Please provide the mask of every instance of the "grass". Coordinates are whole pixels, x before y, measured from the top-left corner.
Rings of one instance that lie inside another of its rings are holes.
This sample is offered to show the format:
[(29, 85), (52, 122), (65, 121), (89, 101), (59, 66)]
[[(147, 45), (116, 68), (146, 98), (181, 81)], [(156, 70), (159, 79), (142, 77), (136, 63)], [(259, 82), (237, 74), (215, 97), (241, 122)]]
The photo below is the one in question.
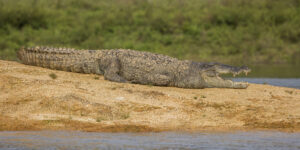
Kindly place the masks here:
[(50, 77), (53, 79), (56, 79), (57, 77), (58, 76), (54, 73), (50, 73), (49, 76)]
[(107, 119), (104, 118), (102, 117), (97, 117), (96, 120), (96, 122), (100, 122)]
[(120, 117), (121, 119), (125, 119), (124, 120), (129, 118), (130, 117), (130, 113), (129, 112), (127, 113), (121, 114)]
[(201, 94), (201, 98), (206, 98), (206, 96), (202, 95)]
[(141, 50), (164, 54), (183, 59), (188, 59), (200, 61), (215, 61), (232, 64), (300, 64), (300, 1), (296, 0), (204, 0), (191, 0), (187, 1), (173, 0), (141, 0), (87, 0), (83, 1), (73, 0), (54, 0), (50, 1), (42, 0), (0, 0), (0, 59), (16, 60), (16, 51), (22, 46), (47, 45), (91, 49), (106, 49), (121, 48)]

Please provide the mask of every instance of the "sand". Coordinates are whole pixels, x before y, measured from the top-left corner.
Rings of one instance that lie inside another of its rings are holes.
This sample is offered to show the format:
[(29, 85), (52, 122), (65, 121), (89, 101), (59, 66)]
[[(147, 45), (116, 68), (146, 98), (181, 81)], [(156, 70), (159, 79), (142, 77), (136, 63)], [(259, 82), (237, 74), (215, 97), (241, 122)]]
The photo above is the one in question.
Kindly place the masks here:
[(246, 89), (222, 89), (218, 88), (196, 89), (187, 89), (171, 87), (162, 87), (147, 85), (142, 85), (123, 83), (117, 83), (104, 80), (103, 76), (91, 74), (84, 74), (67, 72), (47, 69), (39, 67), (24, 65), (17, 62), (0, 60), (0, 131), (35, 130), (67, 130), (113, 132), (176, 131), (188, 131), (192, 132), (205, 131), (261, 130), (279, 130), (293, 132), (300, 132), (300, 90), (291, 88), (279, 87), (268, 85), (252, 84)]

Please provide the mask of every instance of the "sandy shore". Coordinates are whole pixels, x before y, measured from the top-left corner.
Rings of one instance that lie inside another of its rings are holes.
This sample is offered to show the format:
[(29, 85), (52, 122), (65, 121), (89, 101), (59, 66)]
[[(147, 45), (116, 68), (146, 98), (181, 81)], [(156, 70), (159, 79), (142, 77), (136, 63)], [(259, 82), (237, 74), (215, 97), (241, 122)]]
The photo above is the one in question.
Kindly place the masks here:
[(216, 88), (206, 89), (186, 89), (170, 87), (164, 87), (130, 84), (116, 83), (104, 80), (102, 76), (90, 74), (83, 74), (52, 70), (33, 66), (24, 65), (16, 62), (0, 60), (0, 131), (9, 130), (65, 130), (98, 131), (118, 132), (129, 131), (133, 132), (148, 131), (217, 131), (240, 130), (263, 130), (267, 129), (300, 132), (300, 90), (296, 89), (272, 86), (268, 85), (251, 84), (247, 89), (220, 89)]

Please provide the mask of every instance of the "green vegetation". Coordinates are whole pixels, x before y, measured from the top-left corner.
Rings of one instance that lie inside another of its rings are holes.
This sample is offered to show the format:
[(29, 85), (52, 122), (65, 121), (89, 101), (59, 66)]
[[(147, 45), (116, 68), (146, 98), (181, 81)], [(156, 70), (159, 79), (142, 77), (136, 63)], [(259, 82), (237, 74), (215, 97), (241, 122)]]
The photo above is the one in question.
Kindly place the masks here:
[(268, 64), (272, 63), (281, 64), (300, 64), (300, 0), (190, 0), (186, 1), (180, 0), (86, 0), (0, 0), (0, 59), (16, 60), (16, 51), (22, 46), (48, 45), (89, 49), (105, 49), (122, 48), (139, 50), (165, 54), (182, 59), (189, 59), (201, 61), (215, 61), (232, 64)]
[(57, 77), (58, 76), (54, 73), (50, 73), (49, 76), (50, 77), (53, 79), (56, 79)]
[(96, 122), (100, 122), (106, 120), (108, 120), (102, 117), (97, 117), (96, 120)]
[(129, 112), (122, 114), (120, 116), (121, 119), (125, 119), (124, 120), (129, 118), (130, 116)]

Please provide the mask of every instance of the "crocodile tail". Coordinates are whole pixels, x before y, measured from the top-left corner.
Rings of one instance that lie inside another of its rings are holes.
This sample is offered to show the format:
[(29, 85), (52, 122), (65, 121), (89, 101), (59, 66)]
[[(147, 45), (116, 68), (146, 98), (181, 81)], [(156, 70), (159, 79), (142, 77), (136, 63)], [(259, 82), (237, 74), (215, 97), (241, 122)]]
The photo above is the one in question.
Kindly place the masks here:
[(21, 61), (23, 63), (29, 65), (39, 66), (41, 67), (59, 70), (70, 71), (72, 71), (71, 66), (72, 66), (72, 62), (77, 60), (77, 62), (79, 58), (75, 56), (77, 56), (76, 51), (73, 49), (60, 48), (42, 47), (36, 46), (38, 47), (27, 47), (29, 48), (24, 47), (20, 48), (20, 49), (17, 54), (17, 56)]
[(88, 51), (82, 50), (78, 50), (67, 48), (59, 48), (45, 47), (41, 47), (37, 46), (37, 47), (26, 48), (24, 47), (20, 48), (20, 49), (17, 54), (18, 57), (24, 64), (37, 66), (58, 70), (59, 70), (82, 73), (95, 73), (99, 74), (99, 68), (96, 61), (97, 57), (96, 55), (91, 55), (94, 54)]
[(17, 58), (21, 61), (23, 62), (23, 58), (22, 57), (24, 53), (24, 47), (21, 47), (17, 53)]
[(27, 49), (29, 48), (21, 47), (19, 51), (17, 52), (17, 56), (19, 60), (21, 60), (22, 63), (30, 65), (35, 65), (35, 60), (33, 60), (31, 56), (32, 56), (32, 54), (31, 50)]

